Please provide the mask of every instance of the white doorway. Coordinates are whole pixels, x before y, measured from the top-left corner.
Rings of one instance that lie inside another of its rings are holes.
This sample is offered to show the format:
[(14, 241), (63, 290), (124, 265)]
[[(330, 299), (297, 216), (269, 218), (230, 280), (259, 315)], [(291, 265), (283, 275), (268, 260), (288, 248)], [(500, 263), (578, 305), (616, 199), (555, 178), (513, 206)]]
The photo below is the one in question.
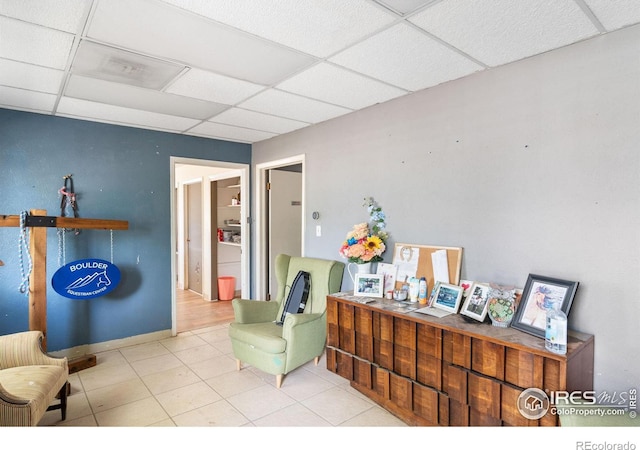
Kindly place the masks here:
[(255, 298), (260, 299), (268, 299), (270, 294), (275, 293), (270, 288), (274, 286), (273, 275), (273, 260), (278, 253), (284, 253), (296, 256), (304, 256), (305, 205), (304, 175), (304, 154), (281, 160), (256, 165), (256, 207), (257, 211), (256, 222), (256, 268), (255, 273), (256, 283)]
[[(203, 301), (217, 301), (217, 264), (216, 260), (217, 236), (216, 212), (214, 210), (216, 195), (212, 190), (213, 181), (234, 177), (239, 180), (239, 191), (249, 192), (250, 165), (186, 158), (170, 157), (170, 178), (172, 187), (171, 210), (172, 217), (171, 226), (171, 248), (176, 250), (171, 262), (172, 282), (172, 335), (177, 334), (177, 313), (176, 290), (190, 288), (189, 275), (189, 233), (189, 229), (192, 225), (185, 220), (188, 215), (188, 197), (189, 187), (199, 185), (201, 198), (200, 202), (202, 206), (200, 214), (200, 235), (202, 255), (199, 271)], [(250, 293), (250, 234), (248, 217), (250, 208), (247, 194), (246, 200), (239, 205), (240, 213), (240, 230), (243, 238), (239, 244), (240, 252), (239, 288), (241, 297), (248, 298)], [(191, 198), (195, 195), (192, 191)]]

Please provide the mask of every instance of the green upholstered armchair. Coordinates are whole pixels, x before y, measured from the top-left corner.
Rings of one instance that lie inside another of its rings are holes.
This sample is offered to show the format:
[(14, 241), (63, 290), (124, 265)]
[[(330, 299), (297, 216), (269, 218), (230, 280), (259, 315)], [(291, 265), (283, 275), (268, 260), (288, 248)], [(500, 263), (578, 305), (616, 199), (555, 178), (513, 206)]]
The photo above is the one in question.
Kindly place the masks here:
[[(243, 362), (270, 374), (276, 375), (276, 385), (280, 389), (284, 375), (315, 358), (316, 366), (325, 348), (326, 340), (326, 296), (340, 291), (345, 264), (337, 261), (313, 258), (278, 255), (275, 261), (275, 273), (278, 286), (276, 298), (270, 301), (260, 301), (235, 298), (232, 302), (236, 321), (230, 324), (229, 332), (238, 370), (242, 368)], [(303, 314), (287, 314), (282, 326), (275, 323), (281, 316), (285, 301), (294, 278), (300, 270), (310, 272), (310, 285), (309, 296)]]
[[(53, 357), (43, 352), (41, 344), (43, 337), (43, 333), (39, 331), (28, 331), (0, 336), (0, 426), (36, 426), (47, 410), (61, 409), (62, 421), (66, 419), (67, 389), (69, 371), (67, 357), (59, 358)], [(60, 399), (59, 404), (50, 405), (57, 395)]]

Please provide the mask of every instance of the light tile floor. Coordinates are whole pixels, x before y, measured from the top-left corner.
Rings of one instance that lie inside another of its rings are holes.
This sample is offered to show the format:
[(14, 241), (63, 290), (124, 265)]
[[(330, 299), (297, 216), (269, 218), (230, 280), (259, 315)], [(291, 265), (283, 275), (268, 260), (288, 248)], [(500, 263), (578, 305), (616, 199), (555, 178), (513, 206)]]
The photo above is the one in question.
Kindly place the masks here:
[(47, 412), (39, 426), (94, 427), (290, 427), (404, 427), (406, 424), (349, 386), (346, 380), (328, 371), (323, 357), (318, 366), (311, 362), (286, 376), (280, 389), (275, 388), (275, 377), (248, 366), (238, 372), (228, 336), (228, 324), (182, 333), (177, 336), (150, 343), (98, 353), (96, 366), (70, 375), (71, 388), (66, 421), (60, 421), (60, 411)]

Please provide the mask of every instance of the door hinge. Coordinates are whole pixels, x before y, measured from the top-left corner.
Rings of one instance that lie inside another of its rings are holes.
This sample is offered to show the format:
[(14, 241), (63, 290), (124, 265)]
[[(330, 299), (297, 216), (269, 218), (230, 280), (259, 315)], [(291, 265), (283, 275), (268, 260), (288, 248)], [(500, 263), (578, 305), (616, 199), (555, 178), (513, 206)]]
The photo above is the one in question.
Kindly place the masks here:
[(271, 184), (272, 183), (268, 182), (266, 184), (266, 190), (270, 190), (271, 188)]

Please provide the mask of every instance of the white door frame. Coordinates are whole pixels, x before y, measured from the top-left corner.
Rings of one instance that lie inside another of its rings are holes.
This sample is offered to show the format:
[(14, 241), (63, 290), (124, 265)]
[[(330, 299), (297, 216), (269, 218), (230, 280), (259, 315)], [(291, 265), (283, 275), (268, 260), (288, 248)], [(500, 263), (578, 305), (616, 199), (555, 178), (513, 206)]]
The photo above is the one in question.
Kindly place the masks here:
[(265, 270), (267, 263), (266, 259), (268, 254), (267, 250), (268, 240), (264, 234), (265, 228), (265, 220), (267, 212), (265, 188), (267, 180), (267, 171), (271, 169), (298, 164), (302, 164), (302, 184), (301, 193), (302, 207), (301, 212), (302, 216), (301, 231), (301, 255), (305, 256), (305, 238), (304, 234), (306, 219), (305, 159), (305, 155), (302, 154), (278, 160), (257, 164), (255, 170), (255, 207), (257, 212), (256, 217), (255, 249), (256, 253), (255, 272), (255, 299), (264, 300), (266, 295), (266, 288), (268, 285), (267, 274)]
[[(170, 173), (171, 193), (175, 192), (176, 187), (176, 177), (175, 173), (176, 165), (179, 164), (228, 169), (224, 172), (207, 176), (203, 180), (203, 190), (209, 188), (212, 180), (236, 176), (240, 176), (241, 192), (249, 192), (250, 165), (246, 164), (178, 157), (170, 156)], [(242, 235), (241, 246), (241, 296), (249, 299), (251, 282), (250, 277), (250, 230), (248, 225), (249, 209), (250, 201), (242, 201), (241, 206), (241, 231)], [(174, 252), (179, 248), (184, 248), (184, 242), (180, 242), (180, 247), (178, 244), (176, 216), (178, 212), (176, 202), (176, 195), (171, 195), (170, 209), (171, 213), (171, 247), (172, 251), (171, 266), (171, 303), (172, 325), (171, 331), (174, 337), (177, 333), (177, 313), (176, 302), (177, 274), (178, 269)], [(211, 215), (210, 202), (205, 203), (203, 210), (203, 259), (211, 259), (211, 228), (210, 219)], [(205, 274), (203, 269), (203, 287), (205, 282)]]

